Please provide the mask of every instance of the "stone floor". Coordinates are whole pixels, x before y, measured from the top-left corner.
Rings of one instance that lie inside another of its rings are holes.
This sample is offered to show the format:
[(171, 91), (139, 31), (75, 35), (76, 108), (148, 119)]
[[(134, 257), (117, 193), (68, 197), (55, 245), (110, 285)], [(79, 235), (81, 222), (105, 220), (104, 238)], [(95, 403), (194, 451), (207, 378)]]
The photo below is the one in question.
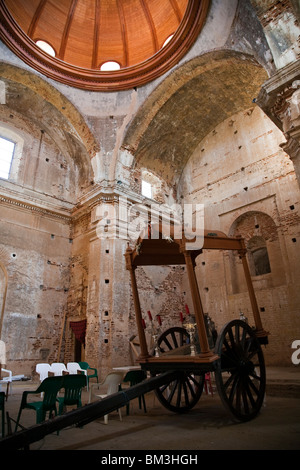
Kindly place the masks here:
[[(280, 369), (276, 368), (267, 368), (267, 391), (265, 403), (258, 417), (248, 423), (235, 423), (222, 404), (217, 393), (210, 395), (203, 394), (196, 406), (188, 414), (176, 414), (161, 406), (153, 392), (147, 393), (147, 413), (139, 409), (137, 398), (131, 402), (130, 414), (126, 416), (126, 409), (122, 408), (122, 422), (115, 411), (109, 415), (108, 425), (104, 424), (103, 417), (81, 428), (72, 427), (61, 430), (59, 434), (50, 434), (41, 440), (30, 445), (30, 450), (99, 450), (99, 457), (106, 451), (114, 452), (137, 451), (173, 452), (184, 451), (217, 450), (300, 450), (300, 366)], [(20, 403), (22, 392), (27, 389), (34, 390), (38, 384), (30, 381), (14, 382), (12, 392), (6, 403), (6, 410), (12, 418), (16, 418)], [(35, 413), (24, 409), (21, 422), (26, 428), (35, 424)], [(83, 390), (83, 404), (87, 403), (89, 393)]]

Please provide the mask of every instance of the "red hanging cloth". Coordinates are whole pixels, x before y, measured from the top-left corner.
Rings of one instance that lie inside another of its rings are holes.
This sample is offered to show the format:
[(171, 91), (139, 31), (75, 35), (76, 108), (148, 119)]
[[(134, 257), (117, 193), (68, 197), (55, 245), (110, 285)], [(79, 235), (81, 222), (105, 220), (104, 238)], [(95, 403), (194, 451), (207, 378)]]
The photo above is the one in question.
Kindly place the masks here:
[(72, 330), (77, 340), (84, 345), (85, 345), (86, 325), (87, 321), (86, 320), (82, 320), (80, 321), (75, 322), (70, 322), (70, 327)]

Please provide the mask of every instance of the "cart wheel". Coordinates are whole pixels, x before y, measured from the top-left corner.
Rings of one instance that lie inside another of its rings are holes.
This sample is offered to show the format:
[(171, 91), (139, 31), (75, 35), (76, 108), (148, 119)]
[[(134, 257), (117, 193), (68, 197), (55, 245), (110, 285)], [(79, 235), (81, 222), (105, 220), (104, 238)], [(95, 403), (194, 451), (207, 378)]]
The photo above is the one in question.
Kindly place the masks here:
[(189, 343), (189, 334), (184, 328), (180, 327), (173, 327), (168, 329), (164, 332), (158, 337), (157, 344), (161, 353), (168, 352), (172, 350), (183, 346)]
[(216, 372), (216, 383), (218, 392), (223, 403), (230, 411), (234, 417), (241, 421), (247, 421), (252, 419), (258, 414), (263, 403), (266, 385), (266, 379), (264, 359), (263, 353), (259, 342), (254, 332), (249, 325), (240, 320), (233, 320), (224, 326), (218, 337), (216, 344), (216, 352), (220, 357), (219, 363)]
[(204, 375), (191, 373), (184, 371), (179, 371), (177, 379), (167, 384), (160, 387), (155, 390), (157, 397), (164, 407), (172, 411), (179, 413), (185, 412), (193, 408), (199, 400), (203, 391), (204, 379)]

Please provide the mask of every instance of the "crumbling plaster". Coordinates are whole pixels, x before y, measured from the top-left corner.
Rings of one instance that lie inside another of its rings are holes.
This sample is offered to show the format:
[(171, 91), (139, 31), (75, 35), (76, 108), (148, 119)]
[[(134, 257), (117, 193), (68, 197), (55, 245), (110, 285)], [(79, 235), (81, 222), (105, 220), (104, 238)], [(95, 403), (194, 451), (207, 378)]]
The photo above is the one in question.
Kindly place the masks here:
[[(183, 172), (177, 193), (183, 195), (183, 203), (204, 204), (204, 225), (208, 228), (218, 229), (229, 235), (241, 235), (247, 243), (254, 236), (260, 235), (265, 239), (271, 266), (271, 273), (252, 277), (265, 329), (270, 332), (269, 345), (265, 352), (267, 363), (289, 365), (291, 344), (295, 337), (300, 336), (299, 323), (299, 306), (300, 298), (296, 288), (299, 283), (299, 255), (297, 247), (299, 236), (299, 189), (292, 162), (280, 147), (282, 133), (255, 104), (248, 110), (237, 113), (225, 120), (206, 136), (191, 156)], [(251, 320), (251, 308), (241, 267), (238, 274), (234, 275), (230, 266), (231, 260), (229, 254), (204, 252), (197, 260), (197, 273), (205, 310), (214, 320), (220, 329), (225, 317), (228, 321), (232, 316), (238, 317), (240, 310)], [(234, 266), (240, 264), (237, 257)]]
[(269, 0), (265, 1), (257, 0), (250, 0), (263, 27), (266, 39), (272, 52), (273, 59), (277, 69), (281, 69), (290, 63), (299, 59), (300, 55), (300, 43), (299, 6), (299, 2), (287, 0), (279, 1)]
[[(260, 305), (265, 308), (264, 318), (271, 331), (271, 347), (268, 361), (288, 363), (293, 326), (297, 321), (299, 298), (296, 288), (299, 284), (297, 244), (292, 239), (298, 240), (299, 191), (292, 163), (280, 147), (283, 135), (253, 103), (263, 83), (275, 71), (271, 53), (260, 28), (254, 41), (253, 32), (258, 24), (247, 1), (213, 0), (204, 30), (195, 45), (173, 70), (153, 82), (138, 89), (115, 93), (99, 93), (76, 90), (43, 77), (31, 70), (2, 45), (1, 77), (5, 85), (7, 101), (1, 105), (2, 120), (19, 128), (26, 145), (37, 153), (42, 130), (46, 131), (45, 147), (40, 155), (53, 161), (54, 166), (39, 166), (40, 187), (35, 187), (32, 182), (1, 182), (1, 244), (13, 258), (5, 265), (10, 279), (5, 311), (3, 336), (8, 343), (8, 358), (15, 373), (33, 374), (37, 362), (74, 359), (74, 337), (69, 327), (70, 320), (87, 318), (86, 348), (81, 353), (102, 375), (113, 366), (127, 364), (130, 357), (129, 339), (136, 330), (129, 279), (124, 259), (128, 239), (99, 238), (97, 231), (99, 220), (95, 215), (96, 207), (115, 207), (119, 196), (127, 196), (129, 205), (146, 202), (140, 195), (141, 171), (146, 169), (162, 180), (158, 202), (197, 202), (205, 204), (205, 223), (209, 227), (230, 233), (237, 219), (248, 212), (267, 213), (277, 227), (285, 277), (275, 289), (266, 289), (263, 278), (258, 284)], [(138, 278), (144, 317), (148, 309), (163, 317), (163, 327), (179, 324), (179, 313), (185, 302), (191, 304), (184, 269), (141, 269)], [(197, 266), (197, 274), (203, 291), (205, 310), (212, 314), (219, 327), (227, 319), (237, 316), (241, 306), (250, 309), (243, 291), (233, 294), (231, 272), (226, 258), (209, 254), (204, 263)], [(61, 192), (49, 190), (52, 184), (56, 185), (63, 172), (66, 179)], [(38, 162), (28, 149), (26, 156), (28, 169)], [(66, 197), (67, 179), (73, 184)], [(67, 162), (67, 168), (56, 169)]]

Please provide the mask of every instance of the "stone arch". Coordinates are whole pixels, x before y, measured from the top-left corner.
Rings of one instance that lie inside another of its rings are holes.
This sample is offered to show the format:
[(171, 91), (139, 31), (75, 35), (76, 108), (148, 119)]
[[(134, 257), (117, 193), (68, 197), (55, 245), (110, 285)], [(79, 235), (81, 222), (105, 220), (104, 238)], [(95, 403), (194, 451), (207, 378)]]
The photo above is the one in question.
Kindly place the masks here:
[[(49, 135), (65, 153), (69, 154), (73, 160), (84, 180), (90, 182), (94, 177), (94, 173), (92, 165), (92, 160), (99, 152), (100, 147), (84, 118), (70, 100), (45, 80), (39, 77), (31, 72), (6, 63), (0, 63), (0, 78), (5, 85), (6, 92), (5, 101), (6, 106), (3, 110), (7, 108), (10, 112), (17, 113), (27, 119), (32, 121), (38, 127)], [(9, 112), (6, 120), (9, 121)]]
[(184, 64), (173, 72), (153, 91), (140, 108), (127, 128), (122, 147), (133, 155), (134, 161), (158, 174), (168, 182), (177, 181), (188, 159), (200, 141), (221, 122), (232, 115), (253, 105), (253, 100), (258, 94), (262, 84), (267, 78), (267, 71), (251, 56), (240, 52), (225, 50), (216, 50), (197, 57)]
[(94, 173), (92, 161), (98, 153), (99, 146), (83, 117), (67, 98), (44, 80), (31, 73), (7, 64), (0, 64), (0, 79), (5, 85), (6, 94), (5, 99), (5, 106), (1, 107), (0, 118), (6, 128), (24, 130), (32, 134), (31, 127), (35, 129), (36, 140), (43, 139), (52, 140), (52, 146), (57, 148), (57, 152), (61, 153), (63, 160), (69, 160), (71, 166), (75, 165), (78, 182), (77, 187), (83, 189), (93, 183)]
[(0, 78), (6, 83), (13, 83), (15, 87), (26, 88), (37, 95), (43, 100), (53, 106), (62, 117), (63, 121), (69, 123), (69, 130), (70, 134), (77, 138), (78, 141), (82, 143), (91, 159), (99, 152), (100, 148), (99, 144), (92, 133), (84, 118), (70, 100), (44, 79), (31, 72), (7, 63), (2, 62), (0, 65)]

